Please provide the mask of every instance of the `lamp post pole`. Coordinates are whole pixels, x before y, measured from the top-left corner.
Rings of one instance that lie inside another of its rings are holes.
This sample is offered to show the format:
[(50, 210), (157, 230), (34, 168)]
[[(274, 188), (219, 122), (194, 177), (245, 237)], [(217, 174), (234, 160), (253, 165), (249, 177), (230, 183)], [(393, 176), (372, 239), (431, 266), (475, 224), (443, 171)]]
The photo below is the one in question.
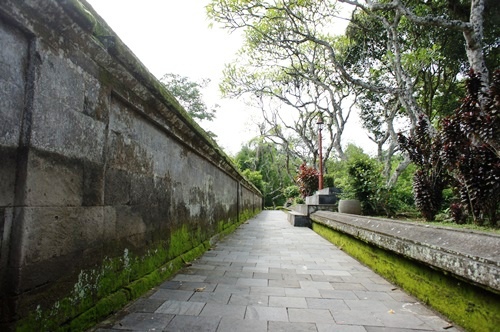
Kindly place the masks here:
[(323, 189), (323, 179), (322, 150), (322, 131), (324, 123), (323, 122), (322, 118), (320, 117), (317, 122), (318, 128), (319, 150), (318, 148), (319, 156), (319, 184), (318, 186), (319, 190)]

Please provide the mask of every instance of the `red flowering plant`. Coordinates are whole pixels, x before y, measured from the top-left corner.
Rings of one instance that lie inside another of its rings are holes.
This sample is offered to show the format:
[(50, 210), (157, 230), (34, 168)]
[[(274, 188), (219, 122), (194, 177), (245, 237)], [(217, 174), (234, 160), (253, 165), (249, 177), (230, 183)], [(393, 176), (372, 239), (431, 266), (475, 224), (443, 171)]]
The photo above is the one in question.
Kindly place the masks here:
[(298, 186), (302, 197), (304, 198), (313, 194), (318, 189), (319, 185), (319, 171), (312, 167), (307, 166), (306, 163), (300, 165), (298, 174), (296, 180)]

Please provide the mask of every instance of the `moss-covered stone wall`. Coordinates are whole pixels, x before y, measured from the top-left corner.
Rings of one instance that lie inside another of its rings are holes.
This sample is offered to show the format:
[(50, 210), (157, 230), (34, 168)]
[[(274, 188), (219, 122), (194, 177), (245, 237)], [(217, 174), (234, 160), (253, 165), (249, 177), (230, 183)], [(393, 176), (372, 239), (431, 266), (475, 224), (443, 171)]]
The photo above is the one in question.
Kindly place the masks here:
[(247, 218), (261, 210), (261, 193), (238, 172), (230, 159), (204, 131), (191, 119), (178, 103), (148, 71), (85, 1), (75, 0), (66, 1), (48, 0), (44, 1), (4, 1), (0, 2), (0, 151), (0, 330), (82, 330), (167, 277), (207, 248), (211, 240), (232, 230)]

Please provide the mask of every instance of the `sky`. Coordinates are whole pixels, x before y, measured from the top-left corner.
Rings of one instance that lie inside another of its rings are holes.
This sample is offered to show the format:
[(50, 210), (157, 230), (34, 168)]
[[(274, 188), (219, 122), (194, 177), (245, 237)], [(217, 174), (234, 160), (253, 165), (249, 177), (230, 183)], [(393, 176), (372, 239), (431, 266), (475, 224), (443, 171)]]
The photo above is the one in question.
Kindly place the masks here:
[[(211, 1), (207, 0), (86, 0), (140, 60), (153, 75), (159, 79), (167, 72), (187, 77), (192, 81), (199, 81), (209, 78), (211, 82), (203, 92), (203, 98), (208, 107), (215, 104), (220, 105), (214, 121), (200, 123), (204, 129), (215, 133), (219, 144), (227, 154), (234, 155), (240, 150), (241, 146), (257, 135), (260, 111), (246, 105), (242, 100), (222, 98), (218, 88), (225, 64), (232, 62), (236, 57), (236, 53), (242, 45), (242, 39), (239, 31), (231, 33), (217, 26), (209, 27), (210, 23), (206, 16), (205, 6)], [(352, 128), (344, 136), (344, 143), (351, 142), (368, 147), (370, 143), (364, 133), (360, 135), (360, 129), (355, 119), (349, 119)]]

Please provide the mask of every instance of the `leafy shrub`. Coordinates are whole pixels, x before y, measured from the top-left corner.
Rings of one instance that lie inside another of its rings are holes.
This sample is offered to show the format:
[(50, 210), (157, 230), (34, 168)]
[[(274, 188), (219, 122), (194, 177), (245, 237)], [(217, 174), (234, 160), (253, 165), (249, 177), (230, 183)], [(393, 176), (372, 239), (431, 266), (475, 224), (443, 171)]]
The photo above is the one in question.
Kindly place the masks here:
[(401, 148), (408, 153), (409, 157), (416, 164), (417, 169), (414, 175), (413, 184), (415, 203), (424, 218), (428, 221), (434, 220), (436, 215), (441, 208), (443, 199), (442, 192), (446, 185), (446, 175), (440, 154), (442, 148), (442, 144), (439, 136), (431, 134), (428, 120), (425, 116), (420, 116), (415, 132), (411, 137), (406, 137), (400, 133), (398, 135), (398, 141)]
[(295, 198), (299, 196), (300, 194), (300, 190), (298, 186), (296, 185), (291, 185), (293, 186), (289, 186), (283, 189), (283, 196), (288, 199), (291, 198)]
[[(442, 119), (440, 131), (436, 135), (431, 135), (428, 122), (425, 118), (421, 117), (413, 137), (407, 138), (400, 134), (398, 138), (400, 145), (409, 155), (411, 159), (417, 166), (414, 181), (415, 202), (424, 217), (428, 220), (433, 220), (443, 201), (443, 191), (448, 181), (452, 181), (458, 193), (459, 202), (452, 202), (449, 211), (450, 215), (455, 222), (462, 223), (466, 220), (466, 211), (471, 215), (475, 223), (481, 225), (488, 219), (492, 225), (496, 225), (500, 199), (500, 146), (498, 138), (500, 134), (500, 71), (496, 70), (488, 96), (480, 99), (480, 77), (471, 71), (467, 83), (468, 92), (461, 105), (452, 115)], [(480, 104), (486, 99), (486, 105)]]
[(264, 193), (264, 187), (265, 183), (264, 183), (262, 175), (260, 171), (253, 171), (249, 169), (245, 169), (242, 173), (251, 183), (255, 185), (255, 187), (261, 191), (261, 193)]
[(335, 178), (333, 174), (325, 174), (323, 178), (323, 183), (325, 188), (334, 187), (335, 187)]
[(296, 181), (299, 187), (300, 192), (303, 198), (311, 195), (318, 189), (319, 185), (319, 172), (312, 167), (309, 167), (304, 163), (300, 165), (298, 174), (296, 178)]
[(353, 161), (348, 164), (348, 172), (349, 176), (348, 181), (349, 190), (353, 195), (357, 199), (361, 202), (363, 213), (369, 215), (373, 215), (377, 213), (377, 207), (374, 199), (381, 185), (381, 179), (379, 170), (377, 168), (375, 161), (372, 159), (362, 158), (364, 159), (358, 159)]
[(453, 205), (453, 218), (458, 222), (462, 222), (464, 218), (461, 209), (467, 210), (472, 217), (475, 223), (481, 225), (488, 219), (494, 225), (496, 224), (500, 198), (500, 165), (499, 148), (500, 126), (500, 71), (496, 70), (490, 90), (486, 105), (480, 106), (480, 79), (478, 75), (471, 71), (467, 83), (468, 92), (461, 105), (454, 114), (442, 120), (442, 133), (443, 146), (442, 155), (446, 167), (456, 182), (461, 204)]

